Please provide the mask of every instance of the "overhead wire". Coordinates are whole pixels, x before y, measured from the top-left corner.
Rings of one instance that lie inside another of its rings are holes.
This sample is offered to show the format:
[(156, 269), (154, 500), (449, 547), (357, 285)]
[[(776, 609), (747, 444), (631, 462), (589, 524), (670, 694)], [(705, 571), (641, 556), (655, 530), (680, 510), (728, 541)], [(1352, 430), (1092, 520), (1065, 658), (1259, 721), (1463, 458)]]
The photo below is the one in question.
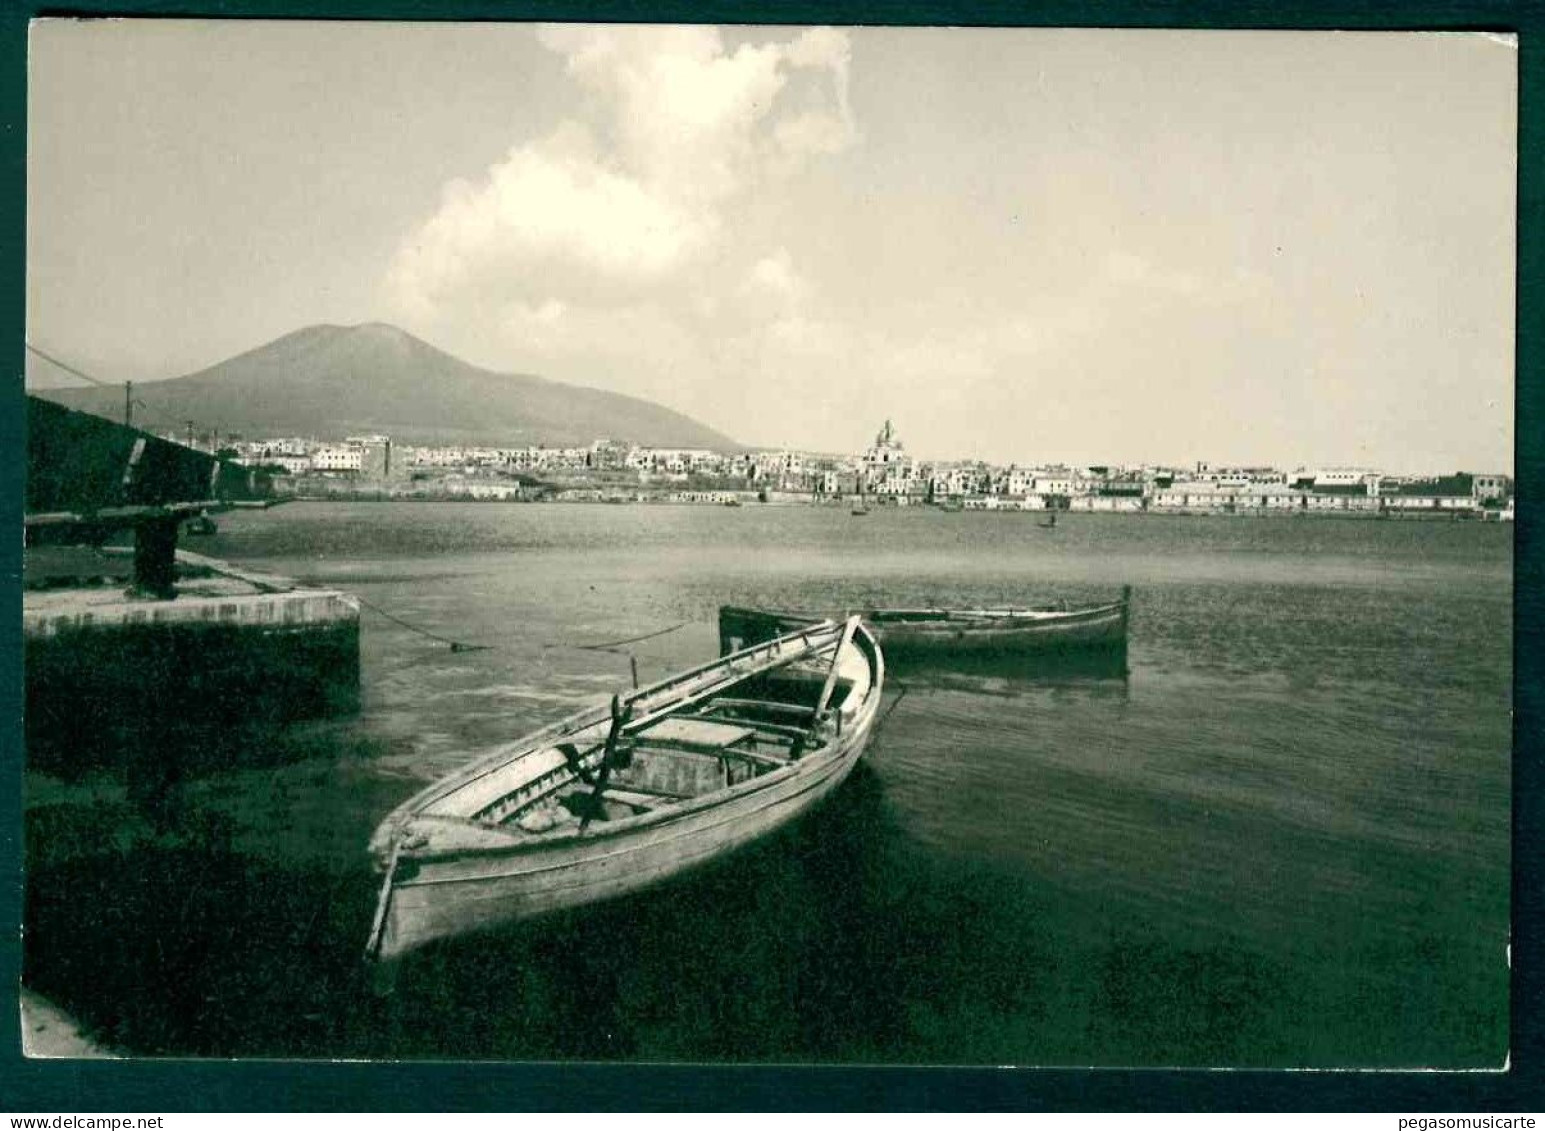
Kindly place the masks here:
[(118, 388), (122, 382), (107, 382), (94, 377), (64, 362), (35, 346), (30, 342), (25, 342), (25, 348), (38, 357), (74, 376), (95, 385), (106, 388)]
[[(99, 379), (63, 361), (29, 342), (24, 342), (25, 349), (46, 362), (81, 380), (102, 388), (115, 389), (122, 388), (125, 382), (110, 382)], [(152, 409), (141, 399), (134, 397), (131, 403), (136, 407), (145, 411), (152, 419), (157, 421), (173, 435), (180, 433), (179, 423), (189, 423), (186, 419), (180, 422), (171, 419), (158, 410)], [(206, 434), (217, 433), (218, 430), (207, 427), (197, 421), (192, 421)]]

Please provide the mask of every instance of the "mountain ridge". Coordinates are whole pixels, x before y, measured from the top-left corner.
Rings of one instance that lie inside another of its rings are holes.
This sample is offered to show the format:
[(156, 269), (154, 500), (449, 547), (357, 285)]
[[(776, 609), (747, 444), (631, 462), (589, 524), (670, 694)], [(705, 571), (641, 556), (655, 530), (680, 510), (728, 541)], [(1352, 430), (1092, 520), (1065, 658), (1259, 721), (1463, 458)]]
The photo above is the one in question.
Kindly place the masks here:
[[(250, 439), (292, 435), (338, 440), (350, 434), (383, 433), (402, 443), (496, 446), (576, 446), (609, 437), (649, 446), (741, 450), (744, 445), (686, 415), (646, 399), (527, 374), (503, 373), (475, 366), (389, 323), (369, 322), (350, 326), (322, 323), (305, 326), (188, 375), (135, 385), (136, 422), (152, 431), (177, 430), (188, 420), (201, 432), (213, 428)], [(123, 392), (117, 388), (34, 389), (35, 396), (118, 420), (123, 408)]]

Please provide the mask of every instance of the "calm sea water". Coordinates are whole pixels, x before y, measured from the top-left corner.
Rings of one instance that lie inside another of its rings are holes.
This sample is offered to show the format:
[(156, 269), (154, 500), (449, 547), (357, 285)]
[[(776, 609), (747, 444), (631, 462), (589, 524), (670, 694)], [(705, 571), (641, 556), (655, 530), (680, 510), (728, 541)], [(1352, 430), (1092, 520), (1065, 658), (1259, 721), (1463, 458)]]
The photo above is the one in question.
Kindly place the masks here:
[[(1459, 523), (1072, 516), (1045, 532), (1028, 516), (881, 509), (855, 519), (844, 509), (442, 504), (300, 504), (226, 518), (203, 552), (353, 591), (364, 599), (361, 715), (275, 737), (274, 765), (183, 781), (170, 819), (147, 822), (110, 780), (29, 781), (28, 978), (114, 1042), (148, 1054), (1265, 1066), (1500, 1066), (1508, 1043), (1512, 529)], [(630, 653), (647, 681), (715, 654), (717, 605), (991, 604), (1104, 598), (1134, 587), (1127, 674), (977, 670), (892, 673), (889, 711), (861, 769), (824, 808), (774, 840), (658, 893), (533, 926), (427, 948), (382, 986), (359, 965), (375, 892), (364, 843), (389, 808), (470, 756), (628, 685)], [(586, 647), (675, 629), (607, 652)], [(454, 652), (423, 633), (487, 648)]]

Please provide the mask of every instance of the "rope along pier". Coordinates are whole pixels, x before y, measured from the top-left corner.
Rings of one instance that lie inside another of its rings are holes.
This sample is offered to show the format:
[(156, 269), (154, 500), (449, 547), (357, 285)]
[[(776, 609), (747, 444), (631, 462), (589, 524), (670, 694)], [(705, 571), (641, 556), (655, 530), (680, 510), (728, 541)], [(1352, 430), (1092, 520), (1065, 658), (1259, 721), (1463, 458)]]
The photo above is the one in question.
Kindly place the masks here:
[[(355, 594), (360, 606), (420, 636), (448, 646), (451, 652), (456, 653), (495, 650), (500, 646), (459, 641), (422, 628)], [(576, 644), (565, 642), (546, 642), (540, 646), (546, 649), (561, 648), (591, 651), (612, 651), (624, 645), (637, 643), (663, 636), (685, 627), (691, 621), (682, 621), (665, 628), (629, 638), (592, 644)]]

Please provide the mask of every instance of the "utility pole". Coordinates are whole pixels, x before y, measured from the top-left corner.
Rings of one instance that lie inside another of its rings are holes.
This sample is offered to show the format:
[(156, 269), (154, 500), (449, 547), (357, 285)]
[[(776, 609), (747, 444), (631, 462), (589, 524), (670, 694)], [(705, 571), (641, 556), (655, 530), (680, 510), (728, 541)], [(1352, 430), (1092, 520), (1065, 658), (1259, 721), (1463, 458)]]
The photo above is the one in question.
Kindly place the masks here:
[(194, 421), (190, 419), (186, 421), (187, 429), (187, 446), (191, 448), (194, 447)]
[(124, 423), (126, 427), (132, 427), (132, 381), (125, 381), (125, 388), (124, 417)]

